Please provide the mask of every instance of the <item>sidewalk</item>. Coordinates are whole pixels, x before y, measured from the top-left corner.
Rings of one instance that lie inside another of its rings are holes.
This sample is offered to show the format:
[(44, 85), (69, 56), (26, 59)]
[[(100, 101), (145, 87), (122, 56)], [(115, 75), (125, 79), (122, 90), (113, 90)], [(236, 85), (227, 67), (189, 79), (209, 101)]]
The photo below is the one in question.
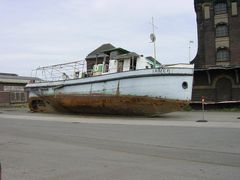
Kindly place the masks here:
[(240, 113), (222, 112), (205, 112), (205, 119), (209, 122), (203, 123), (199, 123), (195, 121), (202, 120), (202, 111), (188, 112), (177, 112), (161, 115), (163, 116), (153, 118), (143, 117), (134, 117), (114, 116), (110, 116), (98, 115), (100, 116), (92, 115), (84, 115), (62, 114), (58, 114), (36, 113), (32, 113), (24, 109), (21, 110), (7, 109), (4, 110), (0, 110), (0, 117), (6, 119), (16, 119), (38, 121), (52, 121), (65, 122), (78, 123), (101, 124), (108, 124), (131, 125), (140, 125), (163, 126), (167, 126), (190, 127), (217, 127), (236, 128), (240, 128)]

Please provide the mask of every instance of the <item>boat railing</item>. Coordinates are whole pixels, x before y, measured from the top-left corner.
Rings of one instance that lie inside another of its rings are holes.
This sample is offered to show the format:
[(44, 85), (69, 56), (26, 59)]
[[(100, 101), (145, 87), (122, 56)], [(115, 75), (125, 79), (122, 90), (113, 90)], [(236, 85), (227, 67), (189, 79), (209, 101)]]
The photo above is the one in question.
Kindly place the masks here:
[(66, 63), (53, 65), (42, 67), (40, 67), (32, 71), (32, 76), (37, 78), (36, 82), (43, 82), (58, 81), (71, 79), (75, 79), (82, 78), (85, 76), (86, 72), (86, 64), (85, 60), (79, 60), (81, 61), (77, 61)]

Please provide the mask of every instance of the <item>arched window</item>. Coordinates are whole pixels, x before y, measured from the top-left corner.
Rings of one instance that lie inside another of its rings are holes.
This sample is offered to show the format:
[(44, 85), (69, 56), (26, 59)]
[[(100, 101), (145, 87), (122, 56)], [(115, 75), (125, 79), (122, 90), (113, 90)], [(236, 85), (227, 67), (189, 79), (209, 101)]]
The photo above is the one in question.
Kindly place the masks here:
[(219, 62), (224, 61), (229, 61), (230, 59), (230, 54), (228, 49), (226, 48), (221, 48), (217, 50), (217, 61), (221, 61)]
[(222, 2), (215, 4), (214, 9), (216, 15), (221, 14), (227, 13), (227, 4), (223, 2)]
[(216, 27), (216, 37), (223, 37), (228, 36), (228, 28), (227, 24), (218, 24)]

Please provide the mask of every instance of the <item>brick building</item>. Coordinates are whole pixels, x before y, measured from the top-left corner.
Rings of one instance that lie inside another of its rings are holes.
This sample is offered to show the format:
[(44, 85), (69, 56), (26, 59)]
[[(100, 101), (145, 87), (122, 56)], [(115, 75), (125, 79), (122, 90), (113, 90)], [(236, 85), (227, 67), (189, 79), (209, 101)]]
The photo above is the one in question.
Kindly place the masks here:
[(193, 93), (193, 101), (199, 101), (203, 95), (207, 101), (215, 102), (230, 101), (240, 101), (240, 29), (240, 0), (196, 0), (194, 1), (196, 16), (197, 14), (198, 42), (198, 52), (194, 60), (191, 62), (195, 64), (195, 69)]
[(15, 74), (4, 73), (0, 73), (0, 105), (6, 105), (20, 103), (26, 103), (28, 98), (28, 94), (27, 93), (24, 89), (25, 85), (31, 80), (33, 80), (36, 78), (19, 76)]

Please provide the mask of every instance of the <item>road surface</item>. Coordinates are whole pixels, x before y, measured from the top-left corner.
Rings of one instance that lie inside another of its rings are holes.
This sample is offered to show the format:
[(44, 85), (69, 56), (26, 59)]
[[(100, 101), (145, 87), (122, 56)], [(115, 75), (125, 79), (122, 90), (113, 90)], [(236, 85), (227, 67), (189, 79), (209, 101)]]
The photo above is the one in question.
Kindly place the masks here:
[(196, 121), (202, 118), (201, 112), (179, 112), (167, 114), (157, 118), (129, 117), (95, 116), (65, 115), (53, 114), (30, 113), (24, 110), (6, 109), (0, 109), (0, 159), (2, 167), (2, 180), (121, 180), (227, 180), (240, 180), (240, 113), (229, 113), (207, 112), (205, 116), (208, 121), (207, 123), (197, 123)]

